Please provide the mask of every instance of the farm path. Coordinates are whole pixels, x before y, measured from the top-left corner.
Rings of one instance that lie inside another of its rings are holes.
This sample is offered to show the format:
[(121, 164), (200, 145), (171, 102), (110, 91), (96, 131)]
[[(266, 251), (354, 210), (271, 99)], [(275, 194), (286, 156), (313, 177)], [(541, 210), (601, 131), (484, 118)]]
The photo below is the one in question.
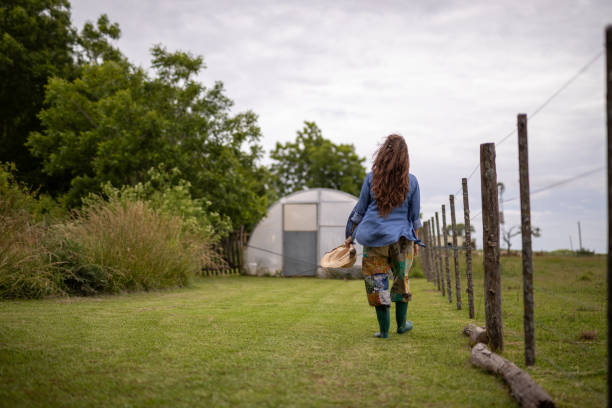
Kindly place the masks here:
[[(517, 407), (501, 380), (471, 366), (469, 360), (470, 348), (460, 330), (469, 322), (466, 310), (458, 311), (424, 279), (412, 279), (413, 301), (409, 304), (408, 318), (414, 322), (414, 330), (404, 335), (395, 334), (393, 314), (390, 339), (382, 340), (371, 337), (377, 326), (374, 310), (368, 306), (362, 281), (234, 277), (198, 278), (192, 287), (165, 291), (84, 298), (0, 302), (0, 406), (80, 407), (119, 406), (166, 406), (181, 407), (204, 406), (308, 406), (374, 407), (391, 406), (465, 407), (480, 406)], [(530, 372), (556, 398), (566, 402), (559, 406), (575, 406), (579, 399), (594, 403), (605, 399), (605, 372), (583, 377), (565, 377), (543, 362)], [(522, 346), (516, 324), (511, 322), (507, 330), (507, 358), (520, 363)], [(605, 354), (605, 338), (603, 347), (598, 341), (587, 354), (581, 349), (581, 359), (591, 366)], [(512, 305), (507, 309), (512, 319), (521, 318)], [(510, 296), (508, 304), (513, 305), (521, 299)]]

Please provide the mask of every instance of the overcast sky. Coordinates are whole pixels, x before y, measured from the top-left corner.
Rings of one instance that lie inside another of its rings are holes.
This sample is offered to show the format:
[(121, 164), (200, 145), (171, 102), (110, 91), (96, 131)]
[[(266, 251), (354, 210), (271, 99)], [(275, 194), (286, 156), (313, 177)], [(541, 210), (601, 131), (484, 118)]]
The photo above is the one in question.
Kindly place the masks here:
[[(337, 143), (352, 143), (370, 167), (373, 152), (386, 135), (395, 131), (406, 137), (411, 157), (411, 171), (419, 178), (423, 214), (428, 218), (461, 187), (461, 177), (468, 177), (479, 161), (479, 144), (499, 141), (516, 127), (516, 114), (532, 112), (604, 48), (604, 26), (612, 23), (612, 1), (397, 1), (199, 1), (73, 0), (73, 22), (78, 27), (104, 13), (121, 25), (122, 37), (118, 45), (133, 62), (149, 68), (149, 48), (159, 42), (171, 50), (180, 49), (204, 56), (207, 68), (200, 77), (206, 85), (222, 80), (237, 112), (249, 109), (258, 113), (266, 156), (276, 143), (294, 139), (304, 120), (316, 121), (325, 136)], [(605, 56), (601, 57), (529, 123), (531, 191), (605, 165)], [(583, 246), (604, 253), (606, 246), (605, 174), (603, 169), (587, 177), (532, 196), (532, 224), (542, 229), (542, 237), (534, 239), (534, 249), (570, 248), (570, 235), (575, 249), (578, 245), (577, 221), (581, 221)], [(506, 184), (505, 200), (518, 196), (517, 136), (513, 135), (497, 147), (498, 180)], [(480, 210), (480, 173), (476, 172), (469, 182), (472, 215)], [(504, 204), (506, 227), (520, 224), (519, 204), (517, 200)], [(473, 219), (480, 247), (483, 219)], [(513, 248), (520, 249), (520, 235), (513, 239)], [(458, 197), (458, 210), (462, 221), (462, 200)]]

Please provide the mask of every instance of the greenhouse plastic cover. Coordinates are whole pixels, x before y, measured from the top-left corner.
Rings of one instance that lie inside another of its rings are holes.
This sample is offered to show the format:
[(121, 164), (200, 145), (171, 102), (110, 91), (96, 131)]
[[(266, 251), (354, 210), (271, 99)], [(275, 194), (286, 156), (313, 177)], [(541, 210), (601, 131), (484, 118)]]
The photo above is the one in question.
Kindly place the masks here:
[[(283, 198), (270, 207), (266, 216), (256, 227), (250, 237), (246, 252), (247, 271), (251, 274), (289, 275), (300, 274), (299, 271), (283, 271), (283, 241), (284, 231), (312, 231), (316, 236), (316, 259), (312, 259), (312, 266), (318, 265), (320, 260), (324, 253), (342, 244), (345, 239), (345, 227), (349, 214), (357, 202), (357, 198), (347, 193), (335, 190), (319, 188), (297, 192)], [(360, 245), (356, 244), (358, 254), (363, 253)], [(361, 266), (361, 257), (358, 257), (356, 265)]]

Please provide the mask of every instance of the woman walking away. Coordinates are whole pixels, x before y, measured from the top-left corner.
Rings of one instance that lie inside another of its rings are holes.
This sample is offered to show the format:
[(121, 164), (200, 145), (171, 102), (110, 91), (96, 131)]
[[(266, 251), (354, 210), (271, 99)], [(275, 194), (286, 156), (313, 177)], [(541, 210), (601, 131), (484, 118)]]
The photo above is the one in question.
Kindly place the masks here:
[[(393, 301), (396, 306), (397, 333), (402, 334), (412, 329), (412, 322), (406, 320), (408, 302), (411, 298), (408, 280), (408, 272), (412, 264), (413, 256), (418, 253), (418, 245), (422, 245), (417, 236), (417, 232), (422, 225), (419, 218), (420, 208), (420, 196), (419, 187), (416, 177), (409, 173), (409, 158), (407, 144), (402, 136), (394, 134), (388, 136), (383, 144), (377, 150), (371, 172), (366, 175), (357, 204), (350, 216), (347, 225), (347, 232), (353, 231), (352, 237), (364, 246), (362, 269), (368, 301), (370, 305), (375, 307), (380, 331), (373, 336), (387, 339), (390, 325), (390, 306)], [(391, 290), (388, 282), (392, 281)]]

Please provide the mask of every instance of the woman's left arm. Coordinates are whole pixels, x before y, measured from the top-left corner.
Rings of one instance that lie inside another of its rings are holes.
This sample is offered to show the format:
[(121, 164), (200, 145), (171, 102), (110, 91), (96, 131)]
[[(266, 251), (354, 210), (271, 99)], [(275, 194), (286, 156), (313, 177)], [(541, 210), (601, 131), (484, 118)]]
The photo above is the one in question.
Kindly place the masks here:
[(369, 205), (370, 199), (370, 186), (369, 173), (365, 178), (361, 190), (359, 199), (348, 218), (347, 223), (345, 230), (345, 239), (352, 235), (353, 232), (356, 227), (361, 221)]
[(414, 181), (414, 186), (410, 186), (414, 189), (413, 190), (410, 202), (409, 214), (409, 218), (412, 223), (415, 232), (422, 227), (420, 216), (420, 191), (418, 182), (415, 176)]
[[(414, 186), (410, 186), (414, 189), (413, 190), (410, 202), (409, 214), (409, 218), (412, 223), (415, 234), (417, 241), (419, 236), (418, 232), (422, 226), (420, 218), (420, 190), (418, 182), (415, 176), (414, 178)], [(418, 255), (418, 245), (414, 244), (414, 255)]]

